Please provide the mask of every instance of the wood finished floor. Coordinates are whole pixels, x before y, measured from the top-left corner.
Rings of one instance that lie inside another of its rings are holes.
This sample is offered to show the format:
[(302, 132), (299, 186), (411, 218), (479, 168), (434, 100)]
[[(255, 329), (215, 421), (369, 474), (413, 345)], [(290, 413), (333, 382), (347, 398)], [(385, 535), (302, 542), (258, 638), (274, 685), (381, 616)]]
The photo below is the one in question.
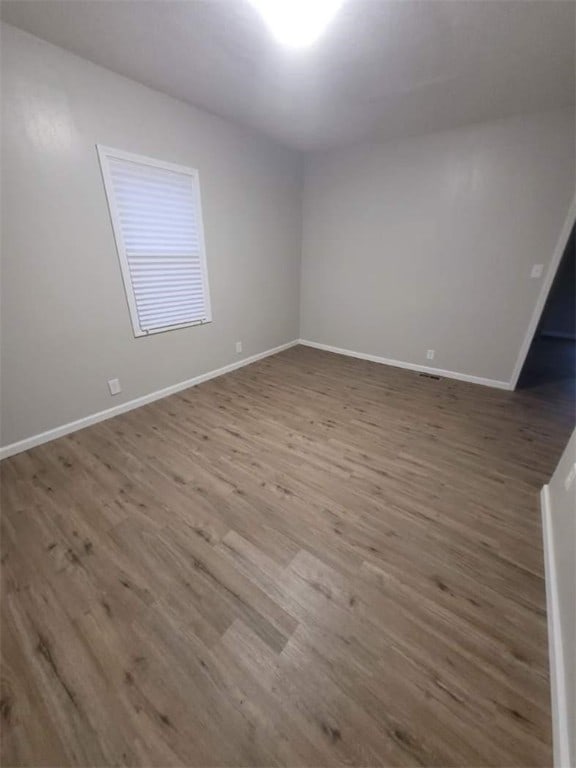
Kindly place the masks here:
[(546, 766), (552, 762), (544, 582), (538, 491), (551, 473), (573, 426), (572, 396), (557, 383), (512, 394), (450, 380), (436, 381), (405, 371), (297, 347), (236, 372), (2, 462), (3, 589), (2, 616), (3, 691), (0, 706), (3, 766)]

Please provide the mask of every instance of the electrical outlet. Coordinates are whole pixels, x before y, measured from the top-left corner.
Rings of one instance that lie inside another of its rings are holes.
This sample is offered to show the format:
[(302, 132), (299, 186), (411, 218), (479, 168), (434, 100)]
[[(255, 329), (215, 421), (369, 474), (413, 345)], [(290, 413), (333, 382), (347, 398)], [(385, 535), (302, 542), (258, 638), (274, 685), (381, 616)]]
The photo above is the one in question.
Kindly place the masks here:
[(565, 479), (564, 483), (566, 491), (568, 491), (572, 485), (576, 477), (576, 463), (571, 468), (568, 474)]
[(544, 266), (543, 264), (535, 264), (532, 269), (531, 272), (531, 278), (538, 278), (542, 277)]
[(238, 354), (242, 352), (242, 343), (241, 341), (237, 341), (236, 344), (236, 353), (238, 353)]
[(436, 350), (430, 349), (428, 350), (427, 351), (427, 355), (426, 355), (428, 360), (433, 360), (435, 356), (435, 351)]
[(115, 395), (120, 393), (121, 391), (121, 387), (119, 379), (115, 378), (117, 379), (114, 379), (108, 380), (108, 385), (110, 392), (111, 395)]

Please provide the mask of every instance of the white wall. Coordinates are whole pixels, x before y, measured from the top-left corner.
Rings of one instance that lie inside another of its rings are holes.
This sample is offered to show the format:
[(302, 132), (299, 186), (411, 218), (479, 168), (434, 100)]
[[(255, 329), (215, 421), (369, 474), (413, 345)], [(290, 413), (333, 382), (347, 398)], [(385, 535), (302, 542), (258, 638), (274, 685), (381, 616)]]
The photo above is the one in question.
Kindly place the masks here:
[[(576, 765), (576, 479), (567, 489), (565, 482), (571, 469), (576, 466), (576, 430), (575, 430), (548, 486), (549, 519), (551, 527), (549, 543), (552, 549), (551, 553), (555, 566), (556, 583), (547, 586), (556, 594), (561, 638), (557, 638), (562, 648), (564, 671), (564, 685), (556, 686), (560, 696), (564, 695), (565, 702), (558, 702), (560, 707), (564, 706), (565, 723), (564, 738), (567, 736), (569, 756), (562, 764), (558, 758), (559, 738), (561, 734), (556, 731), (559, 722), (555, 719), (555, 753), (557, 757), (555, 765), (564, 767)], [(548, 605), (549, 613), (553, 606)]]
[[(420, 364), (503, 382), (509, 382), (542, 282), (529, 279), (531, 265), (550, 261), (574, 194), (574, 123), (570, 115), (559, 113), (509, 119), (411, 139), (314, 154), (306, 157), (305, 168), (301, 311), (301, 338), (316, 342), (412, 364)], [(435, 361), (426, 360), (426, 349), (436, 349)]]
[[(243, 340), (245, 357), (298, 338), (301, 228), (300, 156), (240, 128), (119, 76), (5, 24), (2, 28), (2, 420), (3, 446), (235, 361), (235, 340)], [(200, 169), (213, 317), (213, 324), (135, 339), (131, 327), (96, 152), (96, 142)], [(120, 377), (124, 393), (111, 399), (105, 382), (112, 377)]]

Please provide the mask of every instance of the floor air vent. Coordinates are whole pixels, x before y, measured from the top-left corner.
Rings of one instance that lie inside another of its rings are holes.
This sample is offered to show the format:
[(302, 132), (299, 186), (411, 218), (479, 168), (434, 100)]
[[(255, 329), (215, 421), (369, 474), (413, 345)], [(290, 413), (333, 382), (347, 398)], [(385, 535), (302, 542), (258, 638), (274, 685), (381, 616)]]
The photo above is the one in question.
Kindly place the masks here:
[(441, 378), (440, 376), (427, 373), (419, 373), (419, 376), (427, 378), (436, 380), (440, 380)]

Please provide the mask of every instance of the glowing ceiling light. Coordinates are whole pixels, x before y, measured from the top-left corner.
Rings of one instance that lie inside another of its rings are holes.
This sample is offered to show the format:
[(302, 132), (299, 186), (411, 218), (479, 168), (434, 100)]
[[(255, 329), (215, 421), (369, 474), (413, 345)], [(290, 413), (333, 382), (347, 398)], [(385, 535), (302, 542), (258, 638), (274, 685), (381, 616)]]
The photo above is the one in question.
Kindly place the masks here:
[(261, 14), (273, 35), (281, 44), (295, 48), (310, 46), (321, 34), (345, 0), (250, 0), (252, 4)]

